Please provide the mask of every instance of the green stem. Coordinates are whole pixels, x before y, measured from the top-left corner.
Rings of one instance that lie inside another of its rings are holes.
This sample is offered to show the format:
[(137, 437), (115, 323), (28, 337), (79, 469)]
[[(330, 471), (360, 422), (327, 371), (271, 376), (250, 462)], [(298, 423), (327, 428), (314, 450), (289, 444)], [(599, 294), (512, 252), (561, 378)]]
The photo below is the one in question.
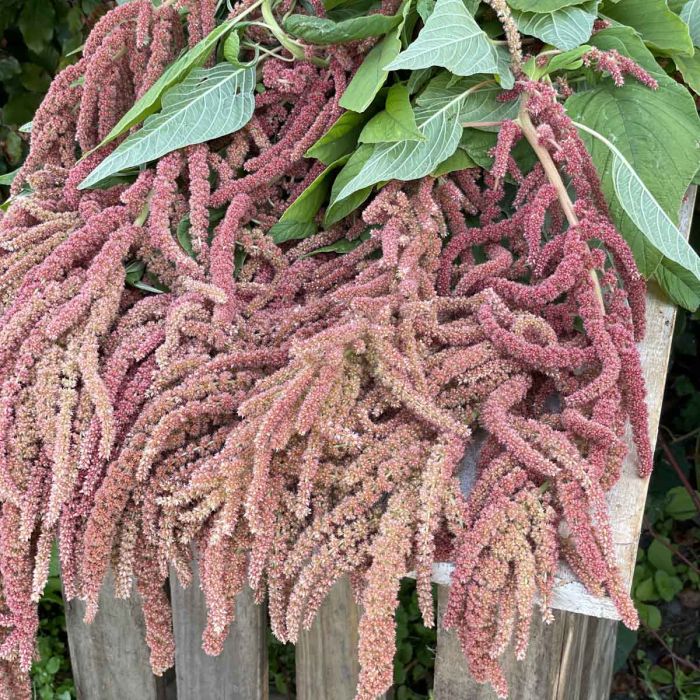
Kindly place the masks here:
[(272, 10), (272, 0), (262, 0), (262, 15), (265, 22), (268, 25), (271, 32), (285, 49), (291, 53), (294, 58), (301, 60), (309, 60), (316, 65), (324, 67), (327, 66), (327, 62), (322, 59), (314, 57), (308, 58), (305, 54), (303, 46), (289, 37), (280, 26)]

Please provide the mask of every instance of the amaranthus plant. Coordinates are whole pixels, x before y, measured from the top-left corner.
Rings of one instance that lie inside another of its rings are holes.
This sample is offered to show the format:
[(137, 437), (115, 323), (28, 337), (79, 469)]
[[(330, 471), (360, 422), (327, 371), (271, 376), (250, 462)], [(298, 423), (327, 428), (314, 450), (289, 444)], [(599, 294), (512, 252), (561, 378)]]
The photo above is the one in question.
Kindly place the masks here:
[[(625, 624), (636, 627), (637, 616), (617, 567), (604, 494), (619, 479), (629, 422), (642, 478), (652, 469), (644, 389), (636, 343), (644, 336), (645, 277), (654, 276), (673, 298), (692, 307), (700, 300), (700, 265), (671, 220), (697, 165), (698, 120), (690, 96), (662, 73), (636, 34), (585, 11), (581, 46), (545, 46), (557, 9), (533, 19), (529, 0), (488, 2), (385, 0), (378, 4), (244, 0), (222, 17), (215, 2), (134, 0), (109, 12), (94, 28), (78, 61), (57, 76), (32, 123), (31, 148), (0, 226), (0, 555), (3, 697), (30, 697), (22, 676), (32, 663), (37, 627), (36, 603), (47, 580), (52, 543), (58, 541), (65, 595), (87, 601), (87, 621), (95, 617), (102, 580), (111, 568), (118, 597), (140, 591), (154, 673), (173, 665), (174, 639), (165, 582), (171, 566), (187, 586), (196, 555), (208, 611), (202, 646), (210, 655), (220, 652), (234, 616), (236, 596), (247, 583), (269, 607), (273, 631), (281, 641), (296, 641), (337, 579), (348, 574), (361, 606), (359, 700), (374, 698), (392, 684), (395, 610), (401, 577), (414, 569), (424, 622), (434, 624), (430, 582), (435, 561), (455, 561), (446, 625), (457, 631), (474, 677), (508, 693), (497, 659), (512, 640), (519, 657), (525, 653), (535, 598), (547, 620), (557, 566), (564, 560), (593, 594), (611, 596)], [(654, 142), (622, 142), (613, 118), (596, 124), (602, 104), (626, 105), (631, 95), (658, 105), (675, 130)], [(628, 160), (641, 149), (674, 151), (659, 201)]]

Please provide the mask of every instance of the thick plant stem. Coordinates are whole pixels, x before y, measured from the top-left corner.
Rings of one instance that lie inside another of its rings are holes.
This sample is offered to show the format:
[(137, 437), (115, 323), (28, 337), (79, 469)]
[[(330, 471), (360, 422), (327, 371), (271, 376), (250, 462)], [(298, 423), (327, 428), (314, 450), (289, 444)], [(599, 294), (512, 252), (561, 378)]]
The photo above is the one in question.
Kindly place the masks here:
[[(534, 151), (544, 170), (546, 177), (556, 190), (559, 202), (570, 226), (578, 226), (579, 221), (574, 209), (574, 205), (568, 193), (560, 173), (549, 152), (539, 141), (539, 137), (527, 110), (525, 101), (522, 102), (517, 120), (523, 134)], [(605, 308), (602, 291), (595, 270), (589, 273), (602, 311), (605, 312)]]

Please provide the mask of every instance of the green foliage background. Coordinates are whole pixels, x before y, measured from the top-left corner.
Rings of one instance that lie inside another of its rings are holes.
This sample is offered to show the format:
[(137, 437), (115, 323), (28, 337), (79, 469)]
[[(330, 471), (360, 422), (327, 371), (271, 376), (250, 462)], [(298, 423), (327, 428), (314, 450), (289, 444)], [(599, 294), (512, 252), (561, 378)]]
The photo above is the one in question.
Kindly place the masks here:
[(53, 75), (74, 59), (73, 52), (81, 46), (83, 39), (96, 19), (111, 5), (101, 0), (1, 0), (0, 5), (0, 126), (0, 175), (16, 169), (25, 157), (27, 146), (19, 131), (20, 127), (31, 120), (49, 85)]

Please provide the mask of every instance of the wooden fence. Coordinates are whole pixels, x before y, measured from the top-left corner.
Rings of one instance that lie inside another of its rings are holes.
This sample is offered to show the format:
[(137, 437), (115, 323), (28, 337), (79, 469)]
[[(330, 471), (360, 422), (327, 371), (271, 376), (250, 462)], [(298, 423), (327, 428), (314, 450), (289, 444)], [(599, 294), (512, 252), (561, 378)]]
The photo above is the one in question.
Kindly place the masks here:
[[(89, 626), (82, 623), (83, 604), (74, 601), (67, 604), (66, 617), (71, 658), (79, 700), (267, 700), (269, 696), (266, 613), (263, 606), (255, 606), (249, 591), (238, 596), (236, 621), (221, 657), (206, 657), (199, 643), (205, 622), (205, 606), (197, 580), (185, 591), (172, 575), (170, 585), (177, 648), (175, 670), (158, 679), (150, 672), (141, 611), (135, 591), (131, 600), (114, 600), (109, 580), (103, 589), (96, 621)], [(609, 695), (617, 625), (615, 609), (608, 600), (591, 597), (564, 568), (559, 575), (554, 595), (555, 621), (544, 626), (535, 615), (527, 657), (518, 663), (511, 654), (506, 655), (505, 666), (513, 700), (606, 700)], [(322, 607), (310, 631), (303, 633), (296, 648), (297, 700), (353, 700), (359, 668), (356, 649), (359, 613), (346, 580), (337, 583)], [(631, 583), (648, 482), (638, 478), (633, 447), (620, 481), (608, 496), (618, 560), (624, 576)], [(648, 393), (650, 435), (657, 433), (675, 313), (653, 288), (649, 290), (647, 310), (647, 338), (640, 348)], [(454, 635), (438, 627), (434, 690), (435, 700), (490, 700), (496, 697), (490, 688), (476, 684), (471, 678)], [(434, 578), (439, 585), (438, 619), (447, 602), (450, 564), (436, 566)], [(681, 229), (688, 236), (696, 192), (691, 187), (681, 211)]]

